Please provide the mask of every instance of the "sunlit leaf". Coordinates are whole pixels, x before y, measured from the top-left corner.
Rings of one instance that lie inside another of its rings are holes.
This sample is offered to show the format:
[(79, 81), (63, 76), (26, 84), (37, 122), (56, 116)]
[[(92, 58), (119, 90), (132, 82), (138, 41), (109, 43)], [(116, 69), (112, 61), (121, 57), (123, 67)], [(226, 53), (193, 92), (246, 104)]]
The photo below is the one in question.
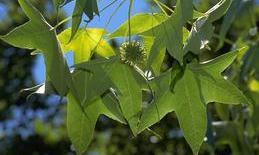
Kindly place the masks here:
[[(160, 24), (163, 21), (167, 19), (167, 18), (168, 17), (163, 14), (157, 13), (159, 14), (142, 13), (134, 15), (130, 20), (131, 24), (131, 35), (136, 35), (149, 30)], [(124, 37), (128, 35), (128, 20), (121, 25), (115, 31), (110, 34), (109, 33), (109, 38), (122, 37)]]
[(106, 57), (108, 57), (114, 55), (114, 52), (112, 48), (103, 38), (105, 31), (102, 29), (93, 28), (91, 29), (79, 29), (76, 34), (74, 38), (70, 41), (71, 33), (71, 29), (67, 29), (58, 35), (58, 38), (61, 44), (62, 51), (65, 52), (73, 51), (75, 53), (74, 56), (74, 61), (77, 62), (81, 62), (89, 60), (90, 58), (95, 52), (101, 56)]
[(135, 72), (131, 67), (126, 64), (122, 64), (120, 62), (116, 63), (115, 63), (110, 72), (108, 73), (111, 79), (114, 83), (117, 89), (118, 98), (119, 102), (122, 112), (130, 127), (134, 135), (136, 135), (138, 130), (137, 128), (139, 121), (140, 117), (140, 113), (142, 109), (142, 91), (140, 86), (137, 81), (134, 77)]

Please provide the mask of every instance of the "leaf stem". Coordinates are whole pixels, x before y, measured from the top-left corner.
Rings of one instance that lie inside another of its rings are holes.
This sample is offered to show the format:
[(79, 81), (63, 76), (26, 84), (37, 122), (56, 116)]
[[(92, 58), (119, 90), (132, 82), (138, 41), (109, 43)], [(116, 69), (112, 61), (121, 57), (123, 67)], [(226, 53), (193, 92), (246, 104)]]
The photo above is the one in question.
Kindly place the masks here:
[(174, 13), (174, 10), (169, 7), (163, 3), (157, 0), (153, 0), (156, 1), (162, 6), (172, 13)]
[(129, 36), (129, 42), (131, 42), (131, 13), (133, 2), (133, 0), (130, 0), (130, 3), (128, 13), (128, 19), (129, 23), (128, 21)]
[[(230, 44), (230, 45), (234, 45), (236, 43), (231, 40), (227, 38), (226, 39), (225, 37), (224, 42)], [(214, 33), (213, 36), (218, 39), (222, 38), (217, 34)]]
[(153, 0), (164, 14), (168, 16), (167, 12), (166, 12), (162, 6), (160, 5), (159, 1), (155, 0)]
[(157, 138), (162, 139), (162, 137), (157, 133), (149, 128), (147, 128), (147, 132), (148, 131), (156, 136)]
[(115, 0), (113, 1), (100, 10), (99, 13), (103, 12), (105, 10), (115, 3), (116, 2), (119, 0)]
[(72, 19), (72, 16), (70, 16), (66, 18), (53, 27), (51, 30), (57, 29), (58, 27)]
[[(120, 3), (118, 4), (120, 5), (118, 5), (110, 16), (108, 20), (105, 24), (105, 25), (104, 30), (105, 30), (106, 28), (107, 30), (107, 28), (115, 14), (118, 12), (119, 8), (123, 5), (126, 0), (124, 0)], [(101, 36), (96, 45), (92, 51), (91, 56), (93, 55), (93, 51), (95, 51), (98, 47), (99, 46), (102, 39), (105, 33), (105, 31), (103, 31), (102, 35)], [(89, 34), (89, 38), (94, 42), (96, 42), (94, 38), (92, 38)], [(116, 0), (111, 3), (112, 4), (118, 0)]]

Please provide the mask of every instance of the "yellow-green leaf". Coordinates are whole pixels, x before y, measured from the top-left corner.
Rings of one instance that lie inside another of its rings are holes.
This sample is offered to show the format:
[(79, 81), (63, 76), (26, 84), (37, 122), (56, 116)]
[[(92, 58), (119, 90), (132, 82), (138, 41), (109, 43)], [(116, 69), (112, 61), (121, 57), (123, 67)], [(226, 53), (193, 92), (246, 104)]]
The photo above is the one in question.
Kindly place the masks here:
[(70, 42), (71, 33), (71, 29), (67, 29), (58, 35), (58, 38), (61, 44), (62, 51), (65, 53), (66, 52), (72, 51), (74, 52), (74, 56), (75, 62), (83, 62), (89, 60), (90, 58), (94, 53), (95, 52), (99, 55), (104, 57), (108, 57), (114, 55), (114, 51), (110, 45), (103, 39), (104, 34), (106, 33), (105, 30), (101, 29), (94, 28), (88, 29), (79, 29), (73, 39)]

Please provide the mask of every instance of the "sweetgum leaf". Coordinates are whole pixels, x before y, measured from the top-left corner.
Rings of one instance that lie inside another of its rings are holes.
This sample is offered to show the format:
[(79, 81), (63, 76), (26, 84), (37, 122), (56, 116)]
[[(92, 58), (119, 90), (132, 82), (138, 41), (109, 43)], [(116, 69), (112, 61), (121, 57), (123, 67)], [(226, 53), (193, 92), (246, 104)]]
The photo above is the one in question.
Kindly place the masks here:
[(86, 28), (88, 29), (79, 29), (76, 34), (74, 38), (70, 41), (71, 35), (71, 29), (67, 29), (62, 32), (58, 35), (58, 38), (60, 42), (62, 50), (65, 54), (65, 52), (73, 51), (75, 54), (74, 61), (77, 62), (81, 62), (89, 60), (91, 56), (95, 53), (103, 57), (109, 57), (115, 54), (114, 51), (110, 45), (103, 39), (103, 35), (106, 33), (104, 29), (90, 28)]
[[(163, 21), (167, 19), (167, 18), (168, 17), (163, 14), (159, 13), (155, 14), (145, 13), (140, 13), (135, 15), (130, 19), (131, 25), (131, 35), (136, 35), (149, 30), (160, 24)], [(115, 31), (108, 35), (108, 36), (110, 39), (118, 37), (124, 37), (128, 35), (128, 21), (126, 21), (115, 30)]]
[(153, 80), (151, 83), (152, 88), (155, 93), (155, 95), (152, 103), (149, 104), (145, 107), (143, 109), (139, 126), (138, 125), (138, 130), (139, 134), (141, 132), (150, 126), (161, 120), (166, 114), (173, 111), (174, 109), (173, 104), (170, 102), (173, 100), (173, 96), (169, 88), (171, 81), (171, 70), (169, 70)]
[(151, 50), (151, 54), (159, 52), (159, 49), (161, 49), (164, 47), (166, 47), (168, 51), (171, 55), (181, 63), (182, 63), (183, 59), (183, 48), (182, 50), (183, 42), (183, 28), (187, 21), (192, 19), (193, 17), (193, 7), (192, 2), (191, 4), (189, 0), (179, 0), (178, 2), (177, 0), (176, 11), (169, 18), (150, 30), (146, 32), (142, 33), (142, 35), (150, 35), (155, 37), (155, 40)]
[[(147, 62), (147, 66), (152, 68), (156, 74), (157, 75), (159, 75), (160, 71), (160, 68), (162, 63), (164, 59), (163, 59), (165, 55), (166, 51), (166, 47), (160, 41), (156, 41), (155, 43), (155, 37), (151, 36), (154, 35), (151, 33), (149, 37), (148, 33), (146, 33), (142, 36), (144, 43), (144, 45), (146, 49), (148, 58)], [(189, 31), (184, 27), (183, 28), (183, 43), (185, 43), (189, 35)]]
[(85, 114), (78, 105), (79, 105), (74, 97), (70, 92), (67, 97), (68, 97), (67, 118), (67, 123), (68, 135), (70, 138), (78, 154), (81, 154), (85, 152), (91, 141), (93, 137), (94, 130), (98, 117), (102, 114), (103, 114), (109, 117), (122, 123), (126, 123), (125, 122), (119, 109), (118, 110), (118, 106), (114, 105), (116, 103), (111, 103), (106, 101), (105, 103), (99, 98), (91, 102), (88, 106), (84, 108)]
[[(106, 94), (112, 86), (113, 87), (112, 83), (106, 74), (110, 69), (111, 63), (116, 62), (117, 58), (105, 59), (106, 58), (88, 61), (80, 59), (75, 59), (75, 66), (76, 70), (73, 72), (72, 79), (72, 85), (71, 90), (67, 97), (68, 97), (68, 107), (67, 122), (68, 134), (78, 154), (81, 154), (85, 152), (93, 137), (94, 130), (96, 122), (99, 116), (103, 114), (113, 119), (122, 123), (127, 124), (122, 113), (119, 105), (110, 93)], [(79, 52), (75, 52), (75, 56), (79, 54)]]
[[(249, 102), (240, 90), (230, 82), (223, 78), (220, 74), (233, 62), (238, 52), (234, 51), (221, 56), (211, 61), (201, 64), (192, 64), (188, 65), (185, 71), (183, 78), (176, 84), (175, 89), (175, 93), (176, 99), (174, 103), (175, 111), (179, 120), (180, 125), (183, 130), (185, 138), (190, 145), (194, 153), (197, 154), (206, 132), (206, 104), (212, 102), (216, 102), (228, 104), (248, 104)], [(185, 111), (188, 110), (188, 112)]]
[(30, 20), (26, 23), (16, 28), (10, 32), (6, 35), (1, 37), (2, 40), (16, 47), (30, 49), (35, 49), (42, 52), (44, 56), (45, 60), (46, 70), (47, 76), (53, 84), (55, 88), (60, 95), (64, 95), (68, 92), (68, 88), (70, 83), (70, 74), (66, 63), (64, 59), (57, 39), (55, 30), (47, 22), (38, 10), (34, 7), (31, 4), (28, 0), (19, 0), (19, 3), (23, 10)]
[(154, 83), (156, 83), (154, 89), (157, 94), (154, 102), (145, 109), (144, 109), (139, 127), (139, 132), (154, 124), (164, 117), (168, 112), (175, 111), (179, 121), (180, 126), (183, 130), (184, 136), (191, 147), (194, 154), (197, 154), (205, 136), (207, 123), (206, 112), (206, 104), (213, 102), (236, 105), (234, 104), (248, 104), (249, 102), (240, 90), (232, 83), (222, 77), (221, 73), (233, 62), (237, 55), (237, 51), (228, 53), (210, 61), (199, 64), (197, 63), (192, 63), (187, 65), (181, 77), (176, 80), (172, 90), (169, 86), (170, 86), (174, 79), (170, 77), (178, 77), (172, 72), (179, 72), (174, 68), (171, 72), (173, 74), (166, 73), (155, 79)]
[(131, 67), (126, 64), (122, 64), (118, 62), (114, 64), (109, 73), (107, 73), (115, 85), (117, 89), (118, 98), (119, 102), (122, 112), (130, 127), (134, 135), (137, 135), (139, 119), (140, 119), (140, 115), (142, 108), (142, 92), (141, 87), (138, 82), (135, 78), (134, 75), (136, 71)]
[(88, 103), (94, 100), (99, 97), (104, 93), (110, 89), (108, 88), (114, 87), (113, 83), (110, 79), (107, 73), (111, 71), (112, 69), (111, 65), (115, 60), (116, 62), (116, 58), (112, 59), (106, 59), (102, 58), (104, 59), (99, 59), (86, 62), (76, 65), (76, 69), (73, 73), (72, 78), (74, 89), (71, 91), (72, 93), (81, 105), (86, 106), (88, 105)]
[[(141, 36), (141, 37), (143, 41), (143, 45), (145, 49), (148, 60), (147, 65), (148, 67), (152, 67), (148, 69), (152, 69), (155, 75), (160, 75), (160, 71), (162, 63), (163, 63), (166, 51), (165, 48), (160, 49), (160, 52), (155, 53), (155, 56), (153, 52), (151, 55), (151, 49), (154, 43), (154, 37), (148, 36)], [(152, 59), (152, 61), (148, 61), (150, 60)]]

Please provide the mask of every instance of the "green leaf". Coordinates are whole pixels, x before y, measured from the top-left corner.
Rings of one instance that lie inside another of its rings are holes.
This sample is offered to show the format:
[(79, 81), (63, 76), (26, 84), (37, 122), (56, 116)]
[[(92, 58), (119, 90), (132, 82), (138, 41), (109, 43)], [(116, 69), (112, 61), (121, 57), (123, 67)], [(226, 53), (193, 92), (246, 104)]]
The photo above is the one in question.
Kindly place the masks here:
[(124, 124), (127, 124), (127, 122), (124, 117), (120, 108), (120, 106), (118, 100), (117, 100), (115, 95), (111, 93), (108, 94), (103, 97), (102, 96), (102, 100), (107, 109), (108, 110), (105, 110), (104, 114), (110, 118)]
[(253, 45), (255, 46), (251, 46), (247, 52), (246, 56), (245, 56), (243, 61), (242, 61), (243, 63), (241, 71), (241, 77), (245, 77), (245, 78), (252, 74), (254, 74), (257, 79), (259, 76), (259, 62), (258, 60), (259, 56), (259, 52), (257, 52), (259, 48), (259, 45)]
[(198, 83), (197, 84), (196, 79), (194, 73), (188, 69), (186, 69), (182, 78), (182, 79), (177, 82), (174, 88), (175, 95), (174, 93), (173, 97), (174, 99), (172, 105), (173, 103), (174, 107), (181, 129), (182, 128), (184, 135), (185, 138), (190, 145), (192, 149), (194, 154), (198, 154), (198, 152), (205, 136), (206, 132), (206, 125), (207, 121), (206, 116), (206, 109), (205, 105), (201, 99), (202, 96), (201, 96)]
[[(160, 24), (163, 21), (167, 19), (167, 15), (166, 17), (165, 15), (160, 13), (156, 14), (144, 13), (140, 13), (135, 15), (130, 19), (131, 25), (131, 35), (136, 35), (149, 30)], [(124, 37), (128, 35), (128, 21), (126, 21), (117, 29), (108, 36), (111, 39), (117, 37)]]
[(82, 154), (87, 148), (91, 141), (92, 140), (95, 126), (95, 124), (100, 114), (100, 100), (97, 100), (89, 106), (83, 111), (87, 111), (87, 115), (83, 113), (76, 100), (73, 96), (69, 93), (67, 97), (68, 98), (67, 117), (67, 125), (68, 135), (72, 142), (78, 154)]
[(221, 0), (221, 1), (205, 13), (205, 16), (209, 17), (208, 18), (208, 22), (210, 22), (210, 23), (215, 21), (219, 19), (226, 13), (232, 2), (232, 0)]
[(113, 83), (106, 72), (110, 72), (112, 69), (111, 64), (118, 59), (115, 58), (111, 59), (106, 59), (105, 58), (101, 59), (93, 60), (76, 65), (75, 64), (76, 69), (73, 73), (72, 77), (74, 89), (70, 91), (75, 97), (80, 104), (84, 106), (86, 106), (92, 101), (99, 97), (104, 93), (110, 89), (108, 88), (114, 87)]
[(203, 49), (204, 48), (213, 35), (214, 31), (214, 29), (212, 23), (213, 22), (217, 20), (225, 14), (230, 5), (232, 1), (233, 0), (221, 0), (221, 1), (205, 13), (204, 16), (201, 17), (197, 19), (193, 25), (192, 29), (186, 44), (184, 46), (184, 52), (185, 54), (189, 52), (190, 51), (196, 54), (199, 54), (202, 48)]
[[(154, 37), (148, 36), (140, 36), (142, 37), (144, 42), (144, 46), (147, 52), (148, 59), (147, 61), (147, 65), (148, 67), (151, 66), (155, 74), (155, 75), (159, 75), (160, 73), (161, 66), (163, 62), (165, 56), (166, 50), (160, 42), (154, 42)], [(189, 35), (189, 31), (185, 28), (183, 28), (183, 42), (187, 42), (186, 41)]]
[(185, 54), (189, 52), (190, 51), (196, 54), (199, 54), (202, 49), (204, 49), (209, 42), (209, 41), (212, 37), (214, 32), (214, 28), (212, 24), (208, 22), (208, 17), (205, 16), (198, 19), (193, 25), (192, 29), (185, 45), (184, 46), (184, 52)]
[(77, 0), (75, 6), (73, 13), (72, 20), (72, 30), (71, 39), (73, 38), (78, 30), (79, 27), (82, 20), (83, 14), (85, 13), (88, 17), (90, 22), (93, 18), (95, 13), (96, 14), (99, 15), (99, 9), (98, 11), (97, 1), (95, 0)]
[[(240, 90), (233, 84), (222, 77), (221, 73), (233, 62), (237, 55), (237, 51), (234, 51), (221, 56), (213, 60), (199, 64), (195, 63), (188, 64), (181, 76), (175, 76), (177, 72), (177, 68), (172, 69), (172, 74), (166, 73), (155, 79), (155, 83), (157, 83), (154, 88), (155, 93), (159, 93), (155, 97), (155, 101), (146, 108), (144, 109), (139, 127), (139, 131), (142, 131), (151, 125), (157, 122), (169, 112), (175, 110), (181, 128), (187, 141), (190, 145), (194, 154), (197, 154), (205, 136), (207, 123), (206, 112), (206, 103), (217, 102), (227, 104), (245, 104), (249, 102)], [(174, 81), (173, 88), (170, 87)]]
[(196, 19), (201, 17), (204, 16), (204, 13), (196, 11), (197, 10), (193, 10), (193, 19)]
[(85, 152), (91, 141), (93, 137), (94, 130), (98, 117), (102, 114), (106, 115), (111, 118), (120, 122), (125, 123), (121, 113), (117, 107), (114, 103), (106, 103), (104, 104), (100, 98), (95, 100), (88, 105), (90, 106), (85, 107), (83, 112), (79, 106), (79, 105), (74, 97), (70, 92), (67, 97), (68, 97), (67, 118), (67, 123), (68, 135), (72, 142), (78, 154), (81, 154)]
[(126, 64), (122, 64), (119, 62), (114, 64), (110, 72), (108, 73), (111, 79), (115, 85), (117, 89), (118, 98), (122, 112), (130, 127), (134, 135), (136, 135), (137, 134), (140, 115), (142, 108), (142, 93), (141, 86), (137, 83), (139, 82), (135, 79), (134, 75), (136, 71), (132, 68)]
[[(87, 148), (92, 140), (95, 126), (97, 120), (100, 114), (104, 114), (110, 118), (120, 122), (126, 124), (126, 122), (122, 113), (118, 102), (116, 101), (111, 93), (106, 94), (109, 88), (113, 87), (112, 83), (106, 74), (110, 69), (111, 63), (115, 62), (117, 59), (116, 57), (109, 59), (100, 59), (84, 62), (80, 59), (75, 61), (76, 65), (75, 64), (76, 69), (73, 73), (73, 83), (71, 91), (68, 95), (68, 107), (67, 122), (68, 134), (78, 154), (82, 154)], [(100, 96), (103, 96), (101, 100)]]
[(202, 95), (206, 103), (215, 102), (223, 103), (228, 104), (248, 104), (249, 102), (247, 99), (239, 89), (233, 84), (222, 77), (220, 73), (224, 71), (233, 61), (236, 57), (237, 55), (237, 51), (233, 51), (235, 52), (230, 52), (217, 58), (212, 61), (208, 62), (204, 64), (197, 65), (193, 65), (189, 68), (195, 73), (197, 80), (198, 84), (199, 83)]
[(49, 81), (48, 81), (44, 82), (44, 83), (30, 88), (22, 89), (20, 92), (24, 94), (28, 94), (28, 98), (29, 97), (34, 94), (43, 94), (47, 95), (46, 94), (50, 95), (53, 94), (57, 94), (56, 90), (53, 88), (53, 84)]
[(60, 95), (64, 95), (67, 93), (70, 82), (70, 74), (66, 63), (63, 57), (56, 35), (54, 28), (49, 25), (44, 18), (36, 8), (31, 5), (28, 0), (19, 0), (20, 5), (27, 16), (29, 17), (30, 21), (16, 28), (6, 35), (1, 37), (2, 40), (16, 47), (30, 49), (35, 49), (42, 52), (44, 56), (45, 60), (46, 69), (47, 75)]
[(193, 5), (187, 0), (180, 0), (178, 1), (177, 2), (176, 11), (169, 18), (150, 30), (146, 32), (142, 33), (142, 35), (154, 36), (155, 40), (151, 50), (151, 54), (153, 53), (157, 53), (162, 47), (166, 47), (169, 53), (176, 59), (181, 63), (182, 63), (183, 59), (183, 54), (184, 54), (182, 49), (183, 43), (183, 28), (185, 24), (186, 24), (188, 20), (192, 19), (193, 15)]
[(109, 57), (113, 55), (114, 55), (114, 51), (110, 45), (103, 39), (103, 35), (106, 33), (105, 30), (101, 29), (94, 28), (91, 28), (87, 29), (79, 29), (76, 34), (74, 38), (70, 41), (71, 35), (71, 29), (67, 29), (58, 35), (58, 38), (60, 42), (62, 50), (65, 54), (65, 52), (73, 51), (74, 53), (74, 61), (77, 62), (81, 62), (88, 61), (95, 52), (99, 55), (103, 57)]
[(221, 74), (233, 61), (236, 57), (237, 53), (238, 52), (234, 51), (221, 56), (211, 61), (201, 64), (192, 64), (188, 65), (185, 71), (183, 78), (176, 84), (175, 89), (176, 102), (174, 104), (176, 113), (178, 117), (180, 125), (184, 132), (184, 135), (187, 141), (191, 146), (192, 149), (195, 154), (197, 153), (205, 135), (206, 129), (206, 103), (216, 102), (228, 104), (244, 104), (249, 102), (242, 92), (230, 82), (223, 78)]
[(173, 98), (173, 96), (169, 88), (171, 81), (171, 70), (162, 74), (158, 77), (151, 81), (152, 88), (155, 93), (155, 95), (152, 103), (147, 104), (146, 107), (143, 108), (143, 111), (141, 117), (140, 123), (138, 129), (139, 134), (141, 132), (150, 126), (161, 120), (166, 114), (173, 111), (174, 109), (172, 102)]
[(68, 3), (74, 0), (52, 0), (53, 2), (53, 4), (56, 10), (57, 8), (57, 11), (60, 7), (64, 6)]
[[(141, 36), (143, 40), (143, 45), (145, 49), (146, 53), (147, 56), (149, 61), (147, 62), (149, 67), (150, 65), (155, 75), (160, 75), (160, 72), (161, 66), (164, 60), (166, 50), (164, 49), (166, 48), (161, 49), (160, 52), (156, 53), (152, 53), (152, 55), (150, 55), (151, 49), (154, 43), (154, 37), (146, 36)], [(154, 55), (155, 54), (157, 55)]]

